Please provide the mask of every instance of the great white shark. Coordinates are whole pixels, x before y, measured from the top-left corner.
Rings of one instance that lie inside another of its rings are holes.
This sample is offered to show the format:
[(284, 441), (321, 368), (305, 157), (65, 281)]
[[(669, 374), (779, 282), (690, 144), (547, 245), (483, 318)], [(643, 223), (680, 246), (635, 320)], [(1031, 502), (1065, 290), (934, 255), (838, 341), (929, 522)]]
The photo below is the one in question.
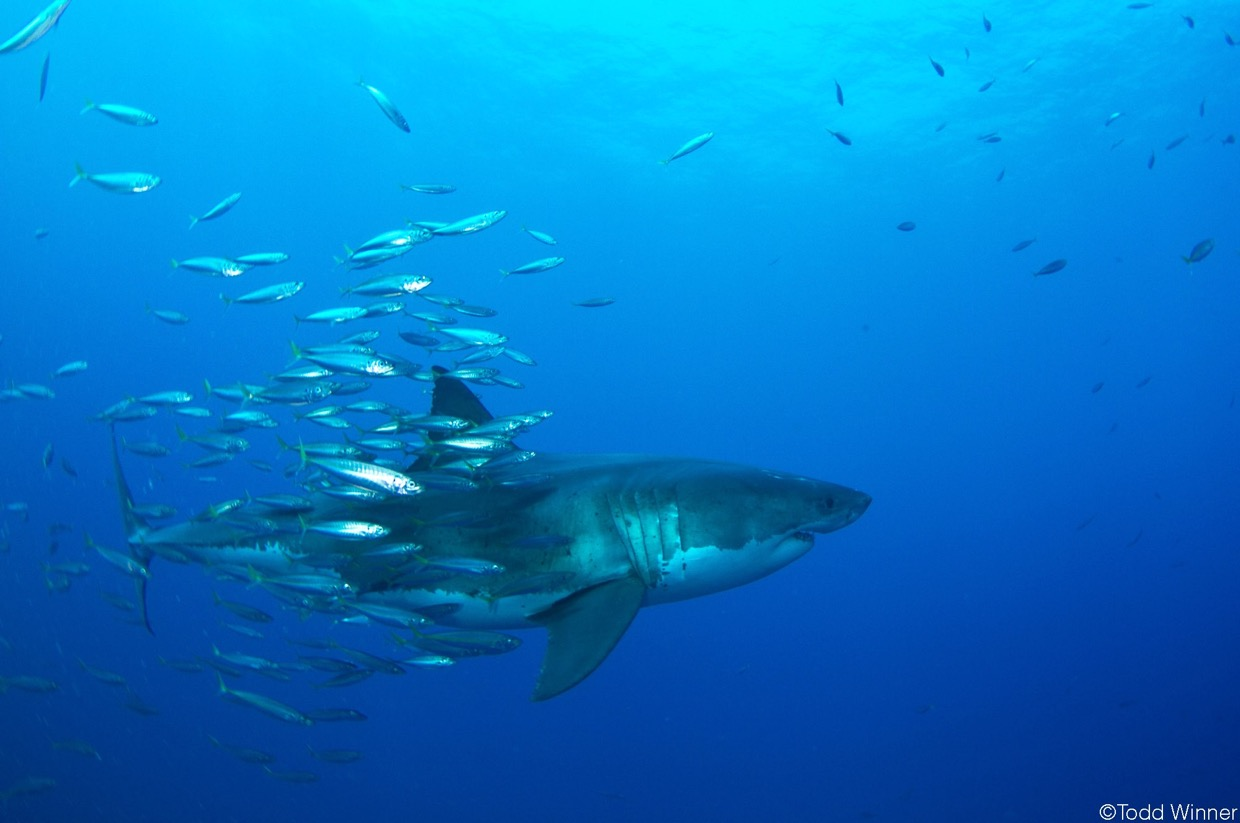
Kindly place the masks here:
[[(753, 582), (793, 562), (812, 548), (815, 537), (850, 525), (865, 512), (872, 498), (845, 486), (790, 474), (717, 461), (623, 454), (541, 454), (482, 468), (470, 484), (431, 484), (418, 493), (364, 502), (343, 501), (323, 494), (311, 495), (307, 511), (270, 510), (253, 505), (156, 529), (138, 515), (122, 471), (113, 434), (113, 457), (130, 552), (144, 570), (154, 557), (200, 564), (223, 574), (256, 581), (301, 607), (334, 614), (365, 614), (422, 632), (425, 625), (478, 630), (545, 628), (549, 639), (532, 699), (543, 700), (559, 695), (587, 678), (611, 652), (642, 607), (703, 596)], [(439, 375), (432, 394), (432, 413), (483, 423), (493, 417), (461, 381)], [(389, 531), (379, 543), (317, 532), (313, 525), (344, 521), (381, 525)], [(424, 454), (409, 471), (436, 472), (433, 450)], [(136, 577), (143, 602), (147, 577)]]

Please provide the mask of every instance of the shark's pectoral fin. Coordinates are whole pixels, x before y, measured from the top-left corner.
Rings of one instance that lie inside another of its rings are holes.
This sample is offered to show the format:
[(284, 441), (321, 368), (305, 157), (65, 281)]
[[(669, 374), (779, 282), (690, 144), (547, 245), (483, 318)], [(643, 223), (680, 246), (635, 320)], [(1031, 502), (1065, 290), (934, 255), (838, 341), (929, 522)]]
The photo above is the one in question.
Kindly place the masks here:
[(593, 672), (610, 653), (633, 620), (643, 601), (645, 586), (638, 578), (629, 576), (593, 586), (570, 595), (531, 619), (546, 626), (549, 634), (548, 643), (539, 678), (531, 699), (539, 701), (553, 697), (573, 687)]

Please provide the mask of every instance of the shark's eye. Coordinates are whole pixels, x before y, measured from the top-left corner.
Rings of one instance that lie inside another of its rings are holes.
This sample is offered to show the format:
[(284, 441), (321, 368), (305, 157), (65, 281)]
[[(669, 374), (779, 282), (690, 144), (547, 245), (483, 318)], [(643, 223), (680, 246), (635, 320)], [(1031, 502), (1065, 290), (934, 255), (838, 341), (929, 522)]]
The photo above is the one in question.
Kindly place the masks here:
[(825, 499), (826, 509), (833, 509), (835, 506), (835, 502), (834, 497), (830, 496)]

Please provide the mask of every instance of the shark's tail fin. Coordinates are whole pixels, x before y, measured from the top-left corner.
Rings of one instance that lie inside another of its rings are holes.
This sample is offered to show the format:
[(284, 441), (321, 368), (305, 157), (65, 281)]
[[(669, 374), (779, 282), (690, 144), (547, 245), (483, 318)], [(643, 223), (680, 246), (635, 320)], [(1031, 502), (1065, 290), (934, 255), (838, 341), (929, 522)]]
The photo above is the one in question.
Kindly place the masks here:
[[(142, 544), (142, 537), (150, 528), (146, 521), (136, 512), (133, 497), (121, 466), (114, 423), (109, 423), (109, 429), (113, 466), (122, 518), (130, 554), (148, 569), (154, 554)], [(136, 599), (143, 624), (150, 634), (154, 635), (147, 609), (147, 578), (143, 576), (135, 576)]]

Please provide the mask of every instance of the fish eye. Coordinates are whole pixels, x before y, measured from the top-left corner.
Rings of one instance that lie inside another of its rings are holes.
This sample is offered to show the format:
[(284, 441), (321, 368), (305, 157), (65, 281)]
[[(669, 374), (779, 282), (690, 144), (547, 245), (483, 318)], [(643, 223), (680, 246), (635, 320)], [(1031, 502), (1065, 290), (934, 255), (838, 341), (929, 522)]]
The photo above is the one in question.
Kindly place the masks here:
[(833, 496), (828, 496), (825, 501), (826, 507), (828, 509), (833, 509), (835, 506), (835, 501)]

